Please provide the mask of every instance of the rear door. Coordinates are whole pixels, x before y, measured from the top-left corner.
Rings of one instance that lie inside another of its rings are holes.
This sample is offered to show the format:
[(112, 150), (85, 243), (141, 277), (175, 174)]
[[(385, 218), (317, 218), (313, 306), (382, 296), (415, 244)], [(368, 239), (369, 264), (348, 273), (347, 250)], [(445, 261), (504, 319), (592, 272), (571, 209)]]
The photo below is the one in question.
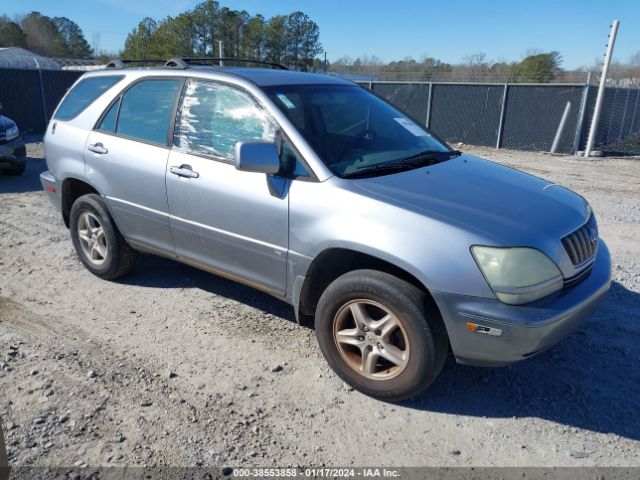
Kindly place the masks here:
[(105, 196), (113, 216), (123, 235), (130, 241), (161, 252), (173, 252), (173, 242), (169, 224), (165, 180), (170, 141), (178, 99), (184, 80), (175, 78), (147, 78), (134, 83), (120, 95), (106, 111), (87, 141), (85, 154), (86, 174), (91, 183)]
[(285, 293), (288, 238), (288, 188), (291, 181), (277, 176), (236, 170), (233, 163), (233, 152), (236, 141), (243, 139), (258, 139), (275, 140), (276, 126), (268, 115), (249, 94), (232, 86), (210, 81), (191, 79), (186, 85), (176, 121), (174, 147), (170, 153), (166, 177), (171, 227), (176, 245), (176, 253), (181, 258), (277, 294)]

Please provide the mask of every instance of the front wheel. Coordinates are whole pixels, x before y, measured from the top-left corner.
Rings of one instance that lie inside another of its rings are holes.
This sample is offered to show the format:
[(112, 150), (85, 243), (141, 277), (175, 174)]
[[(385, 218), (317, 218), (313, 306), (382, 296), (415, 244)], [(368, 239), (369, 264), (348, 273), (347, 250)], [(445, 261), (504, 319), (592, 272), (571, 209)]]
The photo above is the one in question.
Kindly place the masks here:
[(330, 284), (321, 296), (316, 312), (315, 323), (316, 333), (322, 353), (330, 365), (341, 378), (356, 389), (372, 397), (389, 401), (400, 401), (417, 395), (430, 385), (442, 369), (448, 352), (448, 341), (440, 315), (435, 309), (429, 308), (425, 293), (409, 283), (386, 273), (372, 270), (357, 270), (343, 275)]
[(105, 279), (114, 279), (129, 272), (135, 263), (136, 252), (126, 241), (118, 230), (104, 202), (100, 196), (95, 194), (88, 194), (80, 197), (73, 203), (70, 213), (70, 230), (73, 244), (80, 259), (87, 269), (99, 277)]

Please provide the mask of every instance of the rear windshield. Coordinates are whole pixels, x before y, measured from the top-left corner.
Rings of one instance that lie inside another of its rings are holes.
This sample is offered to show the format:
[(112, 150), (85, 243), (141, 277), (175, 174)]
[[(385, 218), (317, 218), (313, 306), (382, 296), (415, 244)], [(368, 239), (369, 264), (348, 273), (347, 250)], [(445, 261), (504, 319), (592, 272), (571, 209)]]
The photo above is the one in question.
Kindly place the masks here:
[(80, 81), (68, 94), (60, 105), (55, 114), (54, 118), (58, 120), (69, 120), (73, 118), (83, 111), (103, 93), (119, 81), (125, 77), (122, 74), (115, 76), (105, 76), (91, 77)]

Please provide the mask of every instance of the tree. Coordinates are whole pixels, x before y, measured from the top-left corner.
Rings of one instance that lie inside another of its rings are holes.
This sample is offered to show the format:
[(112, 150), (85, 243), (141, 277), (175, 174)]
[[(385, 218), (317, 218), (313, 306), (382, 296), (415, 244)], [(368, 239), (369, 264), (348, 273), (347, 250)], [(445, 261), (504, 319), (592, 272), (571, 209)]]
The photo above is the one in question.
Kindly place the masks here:
[(266, 26), (265, 33), (266, 59), (272, 62), (278, 63), (282, 62), (285, 54), (287, 35), (286, 27), (287, 17), (282, 15), (278, 15), (269, 19)]
[(146, 17), (139, 23), (127, 37), (125, 41), (125, 47), (122, 53), (123, 58), (136, 59), (145, 59), (154, 58), (152, 55), (152, 37), (158, 27), (157, 22), (150, 17)]
[(487, 59), (487, 55), (483, 52), (479, 52), (466, 56), (463, 60), (463, 65), (457, 68), (456, 80), (463, 81), (477, 82), (486, 80), (488, 72), (490, 71), (490, 65)]
[[(258, 14), (252, 17), (246, 10), (236, 10), (221, 6), (216, 0), (203, 0), (191, 10), (182, 13), (176, 17), (168, 17), (159, 22), (147, 17), (140, 22), (127, 37), (121, 56), (133, 59), (164, 59), (176, 56), (192, 56), (213, 57), (220, 56), (286, 62), (295, 68), (302, 70), (314, 68), (315, 57), (323, 51), (319, 39), (319, 28), (308, 16), (299, 11), (287, 16), (278, 15), (266, 20), (264, 16)], [(224, 46), (224, 55), (220, 55), (219, 42)]]
[(19, 25), (5, 17), (0, 17), (0, 47), (26, 47), (26, 36)]
[(191, 14), (193, 19), (196, 36), (196, 43), (198, 51), (202, 56), (215, 56), (216, 46), (216, 34), (218, 26), (218, 17), (219, 5), (217, 1), (213, 0), (206, 0), (196, 5)]
[(524, 82), (530, 82), (547, 83), (552, 81), (560, 70), (560, 66), (562, 62), (562, 58), (559, 52), (553, 51), (546, 53), (537, 53), (528, 56), (517, 65), (515, 70), (517, 81)]
[(218, 40), (222, 41), (224, 48), (224, 57), (240, 57), (240, 44), (244, 26), (249, 16), (246, 11), (238, 11), (223, 7), (220, 11), (218, 17)]
[(163, 59), (167, 59), (173, 57), (189, 57), (194, 55), (195, 45), (195, 31), (191, 15), (181, 14), (174, 18), (168, 17), (157, 25), (153, 31), (149, 39), (146, 54), (148, 58)]
[(26, 48), (38, 54), (55, 57), (66, 57), (70, 55), (66, 45), (65, 40), (58, 30), (56, 25), (51, 18), (43, 15), (39, 12), (31, 12), (22, 19), (20, 23), (20, 27), (26, 36)]
[(168, 28), (171, 33), (173, 42), (171, 55), (186, 56), (193, 56), (196, 49), (196, 30), (193, 17), (189, 12), (185, 12), (172, 19), (170, 19)]
[(307, 15), (300, 11), (295, 11), (287, 17), (285, 25), (286, 35), (286, 41), (285, 58), (287, 63), (299, 70), (307, 71), (313, 64), (314, 57), (323, 51), (322, 46), (319, 41), (319, 27)]
[(83, 32), (76, 23), (65, 17), (57, 17), (52, 20), (64, 42), (67, 52), (67, 56), (72, 58), (87, 59), (92, 57), (92, 50), (84, 36)]
[(243, 57), (253, 59), (262, 59), (265, 48), (265, 22), (264, 18), (260, 13), (255, 16), (250, 18), (246, 23), (242, 39), (241, 54)]

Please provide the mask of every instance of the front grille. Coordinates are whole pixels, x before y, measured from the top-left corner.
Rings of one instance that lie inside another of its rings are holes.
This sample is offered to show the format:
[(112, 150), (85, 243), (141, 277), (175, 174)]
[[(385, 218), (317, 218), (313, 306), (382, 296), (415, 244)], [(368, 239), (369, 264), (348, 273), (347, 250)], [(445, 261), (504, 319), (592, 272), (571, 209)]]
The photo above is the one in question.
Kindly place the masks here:
[(563, 286), (564, 288), (568, 288), (573, 286), (577, 284), (583, 280), (590, 275), (593, 267), (593, 265), (588, 265), (584, 270), (577, 274), (571, 277), (564, 279)]
[(583, 264), (592, 259), (596, 252), (598, 239), (598, 232), (595, 218), (592, 214), (586, 224), (562, 239), (562, 243), (566, 251), (574, 266)]

